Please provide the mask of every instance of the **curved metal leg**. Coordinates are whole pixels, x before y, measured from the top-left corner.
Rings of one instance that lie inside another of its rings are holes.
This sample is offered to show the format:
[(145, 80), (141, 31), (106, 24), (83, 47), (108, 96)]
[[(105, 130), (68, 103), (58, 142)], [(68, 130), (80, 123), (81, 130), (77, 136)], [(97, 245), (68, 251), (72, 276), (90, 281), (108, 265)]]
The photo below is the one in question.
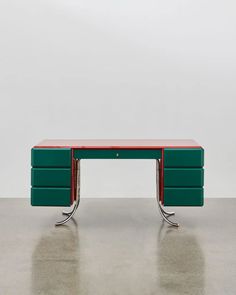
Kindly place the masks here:
[(63, 220), (58, 222), (57, 221), (55, 225), (57, 226), (62, 225), (69, 221), (72, 218), (76, 211), (79, 205), (80, 201), (80, 160), (76, 160), (76, 194), (76, 201), (74, 202), (74, 206), (72, 210), (68, 212), (67, 211), (63, 211), (62, 214), (67, 216), (68, 217)]
[(166, 216), (163, 212), (162, 210), (163, 210), (161, 206), (160, 202), (158, 202), (158, 207), (161, 215), (164, 220), (169, 224), (176, 227), (179, 227), (179, 224), (175, 222), (170, 221), (168, 218), (170, 216)]
[(57, 222), (56, 221), (56, 226), (63, 225), (64, 224), (72, 218), (76, 211), (78, 207), (77, 204), (75, 204), (72, 211), (71, 210), (71, 214), (67, 216), (67, 218), (61, 221)]
[(164, 214), (168, 216), (172, 216), (175, 215), (175, 212), (169, 212), (165, 211), (161, 206), (160, 209), (162, 212)]
[(67, 216), (72, 214), (74, 208), (70, 211), (64, 211), (63, 209), (62, 214), (62, 215), (66, 215)]
[(176, 227), (179, 227), (179, 224), (175, 222), (170, 221), (168, 218), (169, 217), (176, 214), (174, 213), (176, 212), (168, 212), (163, 209), (160, 202), (159, 187), (159, 161), (157, 158), (156, 163), (156, 196), (159, 210), (161, 215), (163, 219), (164, 220), (169, 224)]
[(76, 209), (77, 209), (79, 205), (80, 199), (79, 199), (73, 203), (75, 204), (72, 210), (70, 211), (62, 211), (62, 215), (64, 215), (68, 216), (72, 214), (74, 210), (74, 207), (76, 207)]
[[(76, 179), (76, 199), (75, 204), (76, 202), (75, 207), (76, 205), (78, 209), (80, 198), (80, 161), (78, 160), (76, 160), (75, 179)], [(70, 211), (64, 211), (63, 209), (62, 214), (63, 215), (64, 215), (68, 216), (72, 214), (74, 210), (74, 206), (73, 209)], [(78, 187), (78, 191), (77, 189)]]

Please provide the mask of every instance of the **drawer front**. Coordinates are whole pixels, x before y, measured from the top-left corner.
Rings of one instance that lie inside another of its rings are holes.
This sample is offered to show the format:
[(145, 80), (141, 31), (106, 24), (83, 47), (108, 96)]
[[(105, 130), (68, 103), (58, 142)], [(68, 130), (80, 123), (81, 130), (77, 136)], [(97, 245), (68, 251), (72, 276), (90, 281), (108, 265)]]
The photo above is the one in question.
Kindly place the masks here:
[(203, 188), (166, 188), (165, 186), (164, 191), (164, 205), (167, 206), (203, 206)]
[(71, 185), (71, 169), (69, 168), (32, 168), (31, 171), (31, 185), (35, 187), (70, 187)]
[(164, 151), (164, 167), (174, 167), (172, 168), (178, 167), (182, 168), (183, 167), (203, 167), (204, 165), (204, 150), (201, 148), (165, 148)]
[(204, 184), (204, 170), (200, 168), (165, 168), (164, 171), (164, 186), (167, 187), (202, 187)]
[(67, 167), (71, 167), (71, 149), (69, 148), (33, 148), (31, 151), (31, 163), (33, 167), (60, 167), (62, 168)]
[(70, 206), (71, 204), (71, 197), (70, 199), (71, 193), (71, 189), (69, 188), (46, 188), (32, 187), (31, 190), (31, 205), (34, 206)]
[(148, 150), (140, 149), (89, 149), (76, 149), (78, 150), (74, 150), (74, 158), (79, 159), (160, 159), (161, 157), (161, 150), (154, 150), (146, 149)]

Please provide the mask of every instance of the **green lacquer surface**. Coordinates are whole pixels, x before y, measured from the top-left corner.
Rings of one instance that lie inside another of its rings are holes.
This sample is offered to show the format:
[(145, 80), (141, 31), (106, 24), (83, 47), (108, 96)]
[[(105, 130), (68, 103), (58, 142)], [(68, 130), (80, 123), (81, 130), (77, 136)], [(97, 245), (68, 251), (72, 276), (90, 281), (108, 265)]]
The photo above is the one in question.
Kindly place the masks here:
[(167, 206), (203, 206), (203, 188), (164, 188), (164, 205)]
[(71, 204), (71, 189), (69, 188), (38, 188), (32, 187), (31, 190), (31, 205), (34, 206), (70, 206)]
[(201, 148), (165, 148), (164, 151), (164, 166), (167, 167), (183, 167), (203, 167), (204, 165), (204, 150)]
[(161, 150), (157, 150), (147, 149), (145, 150), (133, 149), (84, 149), (76, 149), (78, 150), (74, 150), (74, 158), (79, 159), (160, 159), (161, 157)]
[(164, 171), (164, 186), (167, 187), (202, 187), (204, 184), (204, 170), (200, 168), (165, 168)]
[(31, 165), (34, 167), (71, 167), (71, 149), (69, 148), (33, 148), (31, 151)]
[(70, 187), (71, 185), (71, 169), (69, 168), (32, 168), (31, 171), (31, 185), (35, 187)]

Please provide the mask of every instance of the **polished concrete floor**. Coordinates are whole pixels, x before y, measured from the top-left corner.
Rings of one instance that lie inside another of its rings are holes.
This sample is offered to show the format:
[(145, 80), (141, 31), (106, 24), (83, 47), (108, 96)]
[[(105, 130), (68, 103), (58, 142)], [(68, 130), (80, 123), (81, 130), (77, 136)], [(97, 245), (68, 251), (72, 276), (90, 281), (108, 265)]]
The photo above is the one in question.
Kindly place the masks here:
[(70, 221), (66, 226), (54, 227), (55, 220), (61, 219), (60, 208), (47, 208), (31, 207), (27, 199), (0, 199), (0, 294), (7, 295), (21, 294), (60, 295), (111, 295), (120, 294), (124, 295), (181, 294), (236, 294), (236, 199), (207, 199), (203, 208), (175, 208), (176, 214), (173, 218), (180, 222), (181, 228), (173, 228), (162, 222), (157, 210), (157, 205), (155, 199), (82, 199), (74, 221)]

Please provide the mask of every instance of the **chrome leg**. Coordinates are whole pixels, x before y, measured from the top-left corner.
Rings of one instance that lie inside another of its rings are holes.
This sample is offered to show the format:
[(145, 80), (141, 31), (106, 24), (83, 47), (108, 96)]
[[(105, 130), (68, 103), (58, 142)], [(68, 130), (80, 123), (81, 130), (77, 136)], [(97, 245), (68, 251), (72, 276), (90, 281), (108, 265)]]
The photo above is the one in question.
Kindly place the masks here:
[(164, 210), (162, 206), (160, 206), (160, 211), (161, 209), (162, 213), (168, 216), (171, 216), (175, 215), (175, 212), (168, 212)]
[(73, 209), (71, 211), (67, 212), (68, 211), (63, 211), (62, 214), (67, 216), (68, 217), (63, 220), (58, 222), (57, 221), (55, 225), (57, 226), (62, 225), (69, 221), (73, 216), (75, 213), (79, 205), (80, 201), (80, 160), (76, 160), (76, 199), (74, 203)]
[[(62, 214), (63, 215), (64, 215), (68, 216), (72, 214), (73, 210), (73, 209), (70, 211), (64, 211), (63, 209)], [(74, 203), (73, 204), (74, 206)]]
[(74, 207), (76, 207), (76, 210), (78, 208), (80, 200), (79, 199), (77, 200), (72, 204), (74, 205), (72, 210), (70, 211), (62, 211), (62, 215), (70, 216), (73, 212), (74, 211)]
[(170, 221), (168, 218), (170, 215), (165, 215), (162, 210), (163, 210), (161, 206), (160, 202), (158, 202), (158, 207), (161, 215), (164, 220), (169, 224), (176, 227), (179, 227), (179, 224), (175, 222)]
[[(76, 160), (75, 179), (76, 185), (76, 201), (74, 203), (77, 208), (78, 208), (80, 200), (80, 161), (78, 160)], [(62, 215), (64, 215), (68, 216), (72, 214), (74, 210), (74, 206), (73, 209), (70, 211), (64, 211), (63, 210)]]
[(168, 212), (163, 209), (161, 204), (160, 201), (159, 183), (159, 163), (160, 165), (158, 158), (156, 161), (156, 195), (159, 211), (164, 221), (165, 221), (169, 224), (176, 227), (179, 227), (179, 224), (175, 222), (170, 221), (168, 218), (169, 217), (176, 214), (174, 213), (176, 212)]

